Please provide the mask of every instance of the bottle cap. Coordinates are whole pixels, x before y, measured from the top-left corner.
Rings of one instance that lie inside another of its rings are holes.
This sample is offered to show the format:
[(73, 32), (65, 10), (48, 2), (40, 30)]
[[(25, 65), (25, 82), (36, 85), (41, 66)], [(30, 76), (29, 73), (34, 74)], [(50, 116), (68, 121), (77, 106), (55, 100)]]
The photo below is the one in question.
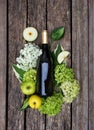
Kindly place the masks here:
[(47, 44), (48, 42), (48, 35), (47, 30), (43, 30), (42, 33), (42, 44)]

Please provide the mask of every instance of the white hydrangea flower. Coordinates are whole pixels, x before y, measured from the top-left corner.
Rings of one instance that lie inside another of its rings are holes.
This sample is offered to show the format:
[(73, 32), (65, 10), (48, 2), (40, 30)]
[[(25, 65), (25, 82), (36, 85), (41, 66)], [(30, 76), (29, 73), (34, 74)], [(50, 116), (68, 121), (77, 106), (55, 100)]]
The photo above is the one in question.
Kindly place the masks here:
[(20, 56), (16, 58), (17, 64), (18, 67), (26, 71), (29, 69), (35, 68), (37, 64), (38, 57), (42, 54), (42, 50), (36, 45), (33, 43), (34, 44), (28, 43), (30, 44), (25, 44), (25, 47), (24, 48), (20, 50)]

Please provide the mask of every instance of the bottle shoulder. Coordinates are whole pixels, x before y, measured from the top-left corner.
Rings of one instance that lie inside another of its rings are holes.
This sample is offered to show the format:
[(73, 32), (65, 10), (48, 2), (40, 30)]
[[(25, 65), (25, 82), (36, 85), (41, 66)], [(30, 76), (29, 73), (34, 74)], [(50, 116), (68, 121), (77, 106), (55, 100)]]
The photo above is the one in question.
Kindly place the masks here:
[(39, 61), (42, 62), (47, 62), (45, 61), (49, 62), (47, 61), (52, 62), (52, 58), (51, 55), (42, 54), (39, 58)]

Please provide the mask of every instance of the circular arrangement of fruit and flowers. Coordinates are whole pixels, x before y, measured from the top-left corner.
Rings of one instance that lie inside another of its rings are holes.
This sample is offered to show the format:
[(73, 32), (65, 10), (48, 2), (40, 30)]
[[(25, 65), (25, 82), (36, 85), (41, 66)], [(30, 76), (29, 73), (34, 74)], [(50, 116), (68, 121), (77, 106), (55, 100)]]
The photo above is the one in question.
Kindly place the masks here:
[[(54, 67), (53, 68), (53, 73), (54, 71), (53, 78), (54, 76), (53, 82), (54, 86), (53, 89), (53, 93), (51, 96), (44, 98), (38, 95), (37, 96), (36, 90), (37, 86), (37, 77), (36, 79), (37, 73), (37, 68), (36, 70), (37, 65), (37, 61), (40, 56), (42, 53), (42, 51), (40, 47), (35, 43), (32, 42), (37, 39), (38, 35), (38, 31), (33, 27), (27, 27), (23, 32), (23, 36), (26, 41), (25, 45), (24, 43), (24, 48), (21, 49), (19, 57), (16, 58), (16, 64), (13, 64), (13, 70), (17, 78), (20, 82), (21, 84), (20, 88), (23, 94), (26, 95), (21, 107), (20, 110), (24, 110), (28, 108), (35, 109), (37, 109), (40, 113), (45, 114), (52, 116), (56, 115), (57, 114), (61, 111), (62, 105), (66, 103), (72, 103), (74, 99), (78, 96), (80, 89), (79, 82), (75, 79), (75, 75), (73, 69), (68, 67), (67, 62), (68, 57), (70, 56), (70, 52), (64, 50), (64, 49), (61, 44), (58, 44), (56, 48), (54, 50), (50, 49), (53, 60)], [(64, 27), (61, 27), (54, 29), (51, 34), (51, 38), (53, 42), (61, 39), (64, 35)], [(53, 45), (52, 43), (49, 45)]]

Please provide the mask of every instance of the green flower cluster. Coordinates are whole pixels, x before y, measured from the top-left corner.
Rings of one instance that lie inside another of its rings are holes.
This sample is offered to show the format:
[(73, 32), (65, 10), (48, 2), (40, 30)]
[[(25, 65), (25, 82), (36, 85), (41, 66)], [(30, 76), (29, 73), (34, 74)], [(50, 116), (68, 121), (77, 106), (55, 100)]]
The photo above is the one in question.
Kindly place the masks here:
[(65, 64), (59, 64), (61, 65), (57, 65), (55, 69), (55, 74), (54, 72), (55, 79), (57, 82), (58, 83), (62, 83), (66, 81), (68, 81), (73, 82), (74, 80), (74, 74), (73, 69), (69, 68), (67, 68)]
[(64, 96), (63, 99), (63, 101), (67, 103), (71, 103), (77, 96), (79, 94), (80, 88), (79, 84), (77, 80), (74, 80), (74, 82), (67, 81), (63, 83), (62, 83), (60, 88), (61, 88)]
[(36, 73), (37, 73), (35, 69), (31, 69), (27, 71), (26, 71), (24, 75), (23, 76), (23, 82), (32, 81), (36, 83)]
[(63, 96), (61, 92), (60, 93), (56, 93), (52, 95), (53, 96), (46, 98), (48, 99), (43, 99), (43, 101), (41, 107), (40, 106), (39, 111), (43, 114), (48, 114), (49, 116), (53, 116), (59, 113), (62, 107), (63, 100)]

